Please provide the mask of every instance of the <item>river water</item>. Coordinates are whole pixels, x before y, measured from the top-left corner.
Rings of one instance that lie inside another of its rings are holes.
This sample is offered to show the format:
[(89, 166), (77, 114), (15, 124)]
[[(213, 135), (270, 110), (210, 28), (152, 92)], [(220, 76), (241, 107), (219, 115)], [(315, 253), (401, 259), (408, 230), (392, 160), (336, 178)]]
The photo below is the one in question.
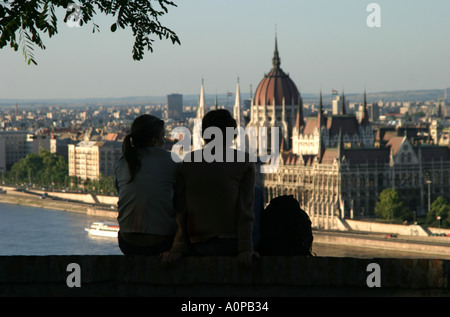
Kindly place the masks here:
[[(118, 247), (116, 238), (90, 236), (85, 230), (92, 222), (105, 220), (110, 221), (116, 219), (107, 219), (79, 213), (0, 203), (0, 256), (9, 255), (122, 255)], [(318, 256), (369, 258), (431, 258), (430, 255), (419, 254), (406, 252), (389, 251), (356, 247), (328, 245), (315, 243), (313, 247), (314, 253)]]
[(114, 255), (121, 254), (120, 250), (117, 245), (117, 239), (113, 238), (97, 237), (90, 236), (85, 230), (92, 222), (102, 220), (112, 220), (89, 216), (84, 214), (54, 210), (0, 203), (0, 255)]

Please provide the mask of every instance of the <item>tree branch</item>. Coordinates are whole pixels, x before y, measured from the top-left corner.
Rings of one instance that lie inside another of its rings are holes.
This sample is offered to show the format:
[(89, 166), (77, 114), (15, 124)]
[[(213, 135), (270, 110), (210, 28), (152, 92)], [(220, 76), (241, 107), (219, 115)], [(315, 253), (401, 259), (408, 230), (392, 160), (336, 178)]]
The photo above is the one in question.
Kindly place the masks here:
[[(46, 49), (39, 33), (46, 33), (50, 38), (58, 33), (56, 12), (55, 7), (65, 8), (66, 14), (63, 21), (67, 22), (69, 18), (78, 18), (79, 25), (86, 25), (96, 14), (96, 9), (103, 14), (117, 17), (117, 22), (110, 27), (111, 32), (116, 32), (117, 27), (131, 29), (135, 39), (132, 50), (132, 56), (135, 61), (143, 59), (145, 48), (152, 53), (154, 39), (150, 38), (153, 34), (161, 39), (170, 39), (173, 44), (181, 44), (179, 39), (175, 32), (164, 26), (159, 22), (159, 18), (168, 12), (168, 6), (177, 6), (172, 1), (162, 0), (96, 0), (92, 1), (80, 0), (77, 9), (81, 12), (75, 12), (67, 9), (74, 7), (74, 1), (70, 0), (14, 0), (12, 1), (0, 1), (0, 49), (9, 44), (16, 52), (20, 46), (27, 62), (37, 64), (33, 53), (35, 44), (42, 49)], [(93, 32), (99, 31), (98, 25), (94, 23)], [(158, 3), (160, 10), (155, 8), (151, 3)], [(17, 31), (19, 35), (19, 41), (15, 40)]]

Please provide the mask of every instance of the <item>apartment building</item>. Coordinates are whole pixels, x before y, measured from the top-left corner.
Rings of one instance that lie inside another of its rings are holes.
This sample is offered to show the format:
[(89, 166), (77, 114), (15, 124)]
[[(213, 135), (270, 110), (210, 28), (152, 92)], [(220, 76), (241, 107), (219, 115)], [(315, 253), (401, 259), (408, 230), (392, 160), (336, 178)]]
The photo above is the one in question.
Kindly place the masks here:
[(0, 131), (0, 173), (10, 170), (13, 164), (17, 162), (28, 154), (28, 144), (27, 139), (30, 132), (24, 131)]
[(68, 144), (68, 154), (69, 176), (74, 176), (84, 180), (89, 179), (91, 180), (98, 179), (102, 176), (109, 176), (114, 175), (114, 168), (122, 153), (122, 142), (110, 141), (82, 141), (77, 144)]

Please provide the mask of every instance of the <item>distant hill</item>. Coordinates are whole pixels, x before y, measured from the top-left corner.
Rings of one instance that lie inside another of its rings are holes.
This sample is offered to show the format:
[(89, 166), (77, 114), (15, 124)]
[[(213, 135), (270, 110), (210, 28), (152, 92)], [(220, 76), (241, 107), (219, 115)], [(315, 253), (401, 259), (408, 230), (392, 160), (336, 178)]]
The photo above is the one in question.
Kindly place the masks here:
[[(377, 102), (381, 100), (394, 102), (401, 101), (414, 101), (423, 102), (431, 100), (437, 100), (444, 97), (444, 89), (435, 89), (431, 90), (411, 90), (395, 91), (383, 92), (367, 93), (367, 102)], [(363, 93), (355, 94), (348, 93), (350, 94), (345, 93), (346, 101), (353, 102), (363, 102)], [(317, 102), (319, 99), (319, 94), (312, 95), (310, 94), (302, 98), (307, 102)], [(329, 95), (323, 95), (324, 100), (330, 100), (332, 95), (328, 94)], [(449, 96), (450, 90), (449, 88), (448, 94)]]
[[(57, 99), (0, 99), (0, 106), (15, 106), (16, 103), (22, 106), (47, 106), (51, 105), (68, 106), (79, 106), (122, 105), (135, 105), (158, 104), (166, 105), (167, 100), (167, 96), (128, 96), (130, 97), (111, 98)], [(377, 102), (381, 100), (386, 101), (417, 101), (422, 102), (430, 100), (436, 100), (444, 97), (444, 89), (433, 89), (431, 90), (410, 90), (383, 92), (367, 93), (367, 98), (368, 102)], [(235, 95), (228, 96), (225, 94), (218, 94), (217, 97), (219, 105), (229, 104), (230, 106), (234, 104)], [(183, 101), (185, 105), (198, 105), (199, 94), (190, 94), (188, 95), (183, 95)], [(302, 93), (303, 102), (307, 103), (318, 102), (320, 94)], [(363, 98), (362, 92), (357, 94), (347, 93), (345, 95), (347, 101), (354, 102), (362, 102)], [(207, 105), (213, 105), (215, 101), (216, 95), (205, 95)], [(326, 103), (331, 99), (331, 95), (324, 94), (323, 97)], [(248, 94), (242, 94), (243, 99), (248, 98)], [(448, 95), (450, 95), (450, 89), (448, 89)]]
[(444, 89), (436, 89), (432, 90), (415, 90), (405, 91), (383, 92), (375, 93), (371, 94), (367, 94), (367, 98), (370, 98), (372, 102), (381, 100), (388, 101), (420, 101), (437, 100), (444, 97)]

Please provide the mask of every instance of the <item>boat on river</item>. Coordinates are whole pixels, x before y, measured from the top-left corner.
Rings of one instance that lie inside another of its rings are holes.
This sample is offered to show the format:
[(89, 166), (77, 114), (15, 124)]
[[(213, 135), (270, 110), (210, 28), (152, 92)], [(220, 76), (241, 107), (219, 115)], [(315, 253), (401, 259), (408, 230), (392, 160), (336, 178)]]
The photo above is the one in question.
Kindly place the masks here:
[(91, 235), (96, 236), (109, 237), (113, 237), (117, 238), (118, 234), (119, 228), (118, 224), (107, 222), (93, 222), (90, 227), (85, 228), (85, 232), (86, 231)]

